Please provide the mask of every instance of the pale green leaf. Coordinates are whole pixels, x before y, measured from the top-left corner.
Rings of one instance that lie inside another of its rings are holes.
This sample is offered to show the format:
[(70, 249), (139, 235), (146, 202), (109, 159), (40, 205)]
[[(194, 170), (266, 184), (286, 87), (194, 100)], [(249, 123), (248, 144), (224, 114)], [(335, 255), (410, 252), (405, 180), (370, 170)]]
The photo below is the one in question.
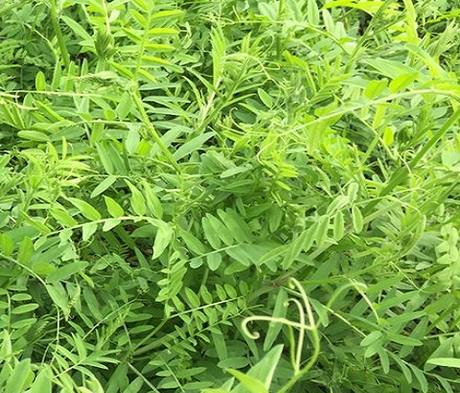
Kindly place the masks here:
[(429, 358), (426, 363), (429, 364), (440, 366), (455, 368), (460, 368), (460, 358)]
[(353, 227), (356, 233), (358, 233), (362, 232), (363, 228), (363, 218), (362, 214), (360, 210), (357, 206), (353, 206), (352, 209), (352, 217)]
[(74, 227), (78, 225), (78, 222), (66, 211), (65, 210), (56, 208), (53, 208), (49, 210), (50, 214), (62, 225), (65, 227)]
[(179, 160), (185, 157), (195, 151), (201, 148), (206, 141), (213, 137), (214, 133), (212, 131), (207, 133), (203, 133), (187, 142), (177, 149), (174, 155), (175, 160)]
[(142, 180), (145, 198), (148, 211), (155, 217), (159, 219), (163, 217), (164, 210), (163, 212), (163, 207), (160, 200), (157, 196), (153, 191), (150, 185), (144, 180)]
[(262, 382), (252, 377), (237, 370), (229, 369), (226, 370), (226, 371), (236, 377), (243, 386), (248, 389), (249, 392), (254, 393), (268, 393), (267, 389)]
[(45, 368), (38, 374), (35, 380), (29, 393), (51, 393), (52, 391), (52, 377), (49, 368)]
[(143, 195), (132, 183), (127, 180), (125, 180), (129, 187), (131, 192), (131, 206), (133, 210), (136, 214), (140, 216), (144, 216), (146, 212), (146, 208), (145, 199)]
[(107, 210), (112, 217), (114, 218), (118, 218), (124, 216), (124, 211), (122, 207), (115, 200), (110, 197), (106, 196), (103, 196), (106, 204)]
[(59, 281), (67, 279), (73, 275), (83, 270), (88, 266), (88, 262), (82, 261), (77, 261), (65, 265), (65, 266), (59, 268), (51, 274), (47, 276), (47, 281), (50, 282), (55, 281)]
[(82, 237), (83, 241), (88, 241), (93, 235), (96, 231), (98, 227), (98, 224), (94, 222), (89, 222), (82, 225)]
[[(273, 311), (272, 318), (285, 318), (287, 311), (287, 306), (288, 294), (284, 288), (280, 288), (277, 295)], [(263, 346), (264, 351), (268, 351), (270, 349), (280, 333), (283, 326), (281, 323), (270, 322)]]
[(67, 198), (80, 212), (83, 216), (91, 220), (96, 221), (100, 220), (101, 216), (99, 212), (92, 206), (88, 203), (80, 199), (71, 197)]
[(161, 256), (172, 240), (174, 233), (173, 229), (169, 225), (165, 223), (165, 224), (159, 227), (156, 235), (153, 248), (154, 250), (153, 258), (157, 258)]
[(27, 377), (30, 371), (30, 365), (31, 361), (29, 357), (20, 361), (14, 368), (9, 378), (5, 388), (4, 393), (23, 393), (23, 388), (27, 380)]
[(219, 249), (221, 246), (221, 240), (219, 236), (215, 233), (214, 229), (211, 224), (208, 217), (203, 217), (202, 220), (202, 225), (204, 232), (205, 238), (214, 249)]

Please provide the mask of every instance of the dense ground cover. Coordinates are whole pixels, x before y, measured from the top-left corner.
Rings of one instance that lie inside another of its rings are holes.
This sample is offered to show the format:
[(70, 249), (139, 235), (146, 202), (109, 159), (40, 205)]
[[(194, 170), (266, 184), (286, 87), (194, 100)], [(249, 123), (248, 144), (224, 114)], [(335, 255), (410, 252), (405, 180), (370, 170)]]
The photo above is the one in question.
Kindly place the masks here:
[(12, 0), (0, 2), (0, 362), (0, 392), (11, 393), (252, 392), (460, 392), (460, 326), (459, 177), (460, 170), (458, 1), (432, 0), (375, 1), (257, 0), (183, 1), (161, 0)]

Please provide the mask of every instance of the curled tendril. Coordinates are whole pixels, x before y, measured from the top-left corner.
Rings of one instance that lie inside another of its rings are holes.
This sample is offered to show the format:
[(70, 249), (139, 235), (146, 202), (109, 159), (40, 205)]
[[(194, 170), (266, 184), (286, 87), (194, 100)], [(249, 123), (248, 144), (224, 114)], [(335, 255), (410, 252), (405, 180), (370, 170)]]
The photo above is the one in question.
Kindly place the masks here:
[(244, 334), (248, 337), (254, 340), (256, 340), (260, 338), (260, 333), (256, 331), (251, 331), (249, 330), (247, 325), (255, 319), (245, 318), (242, 322), (242, 329)]
[[(250, 338), (255, 340), (261, 337), (257, 331), (250, 331), (247, 324), (258, 321), (263, 321), (271, 323), (279, 323), (287, 326), (290, 328), (292, 348), (291, 355), (294, 371), (294, 375), (278, 393), (286, 393), (302, 376), (306, 374), (317, 361), (320, 351), (320, 340), (318, 332), (320, 321), (316, 322), (309, 299), (305, 291), (300, 282), (293, 278), (290, 278), (289, 286), (297, 291), (297, 293), (300, 297), (300, 300), (296, 298), (289, 298), (284, 305), (288, 307), (290, 303), (294, 303), (298, 310), (299, 318), (299, 322), (295, 322), (288, 319), (270, 316), (251, 316), (244, 319), (241, 326), (244, 334)], [(337, 299), (341, 293), (349, 288), (353, 288), (363, 297), (368, 300), (364, 293), (367, 287), (365, 284), (350, 279), (349, 282), (336, 290), (327, 303), (325, 308), (330, 310), (332, 305)], [(310, 337), (313, 348), (313, 352), (307, 363), (301, 368), (302, 349), (304, 344), (306, 330), (312, 332)], [(292, 331), (292, 327), (299, 329), (299, 336), (296, 344)], [(295, 354), (293, 350), (295, 345), (296, 349)], [(309, 319), (307, 324), (306, 317)]]
[(314, 329), (311, 326), (291, 321), (285, 318), (278, 318), (267, 316), (251, 316), (245, 318), (242, 322), (242, 327), (243, 333), (247, 336), (252, 339), (256, 339), (260, 338), (260, 334), (256, 331), (250, 331), (247, 326), (249, 323), (257, 321), (264, 321), (272, 323), (279, 323), (296, 328), (310, 330)]
[[(305, 334), (305, 329), (312, 329), (312, 326), (306, 325), (305, 320), (305, 313), (304, 308), (300, 301), (294, 298), (291, 298), (286, 302), (287, 306), (290, 302), (296, 305), (299, 313), (299, 317), (300, 323), (304, 328), (299, 329), (299, 335), (296, 347), (296, 352), (295, 356), (296, 357), (292, 356), (293, 360), (293, 364), (296, 372), (300, 369), (301, 360), (302, 356), (302, 350), (304, 342)], [(295, 344), (295, 340), (292, 334), (292, 340)]]
[[(280, 323), (289, 327), (290, 329), (295, 328), (299, 329), (299, 336), (296, 344), (292, 334), (291, 335), (293, 344), (292, 348), (296, 347), (296, 351), (291, 353), (292, 357), (292, 362), (296, 373), (300, 371), (302, 353), (305, 337), (305, 331), (316, 331), (317, 327), (310, 303), (304, 290), (300, 283), (296, 279), (290, 278), (291, 284), (300, 294), (302, 302), (295, 298), (290, 298), (286, 301), (285, 306), (288, 307), (290, 303), (296, 304), (299, 316), (299, 322), (292, 321), (288, 319), (284, 318), (269, 316), (253, 316), (245, 318), (242, 322), (242, 330), (249, 338), (254, 339), (260, 338), (259, 332), (255, 331), (251, 331), (247, 328), (249, 323), (257, 321), (263, 321), (271, 323)], [(306, 314), (308, 317), (308, 324), (306, 320)]]

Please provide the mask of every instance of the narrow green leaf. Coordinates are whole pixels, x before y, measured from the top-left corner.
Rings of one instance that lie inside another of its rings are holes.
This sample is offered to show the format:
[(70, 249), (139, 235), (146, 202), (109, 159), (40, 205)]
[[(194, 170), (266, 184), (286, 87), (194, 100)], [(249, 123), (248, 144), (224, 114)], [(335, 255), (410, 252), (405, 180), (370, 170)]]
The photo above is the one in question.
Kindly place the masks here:
[(30, 371), (30, 365), (31, 361), (29, 357), (20, 361), (15, 367), (7, 381), (4, 393), (23, 393), (23, 388), (27, 380), (27, 377)]
[(344, 207), (350, 202), (348, 195), (339, 195), (334, 199), (328, 207), (327, 212), (328, 215), (331, 215), (337, 211), (339, 211)]
[(231, 374), (239, 380), (240, 383), (252, 393), (269, 393), (267, 389), (262, 382), (252, 377), (237, 370), (229, 369), (225, 370)]
[(132, 80), (136, 77), (134, 75), (128, 68), (121, 65), (116, 62), (112, 61), (109, 62), (109, 63), (111, 67), (112, 67), (116, 70), (123, 76), (131, 80)]
[(25, 237), (20, 244), (17, 258), (17, 262), (20, 264), (27, 264), (31, 258), (34, 253), (33, 244), (30, 238), (29, 237)]
[(203, 255), (206, 251), (206, 250), (202, 242), (196, 237), (191, 233), (183, 230), (181, 229), (179, 232), (179, 236), (183, 239), (187, 247), (194, 253), (198, 255)]
[(159, 227), (155, 238), (154, 245), (154, 250), (153, 259), (157, 258), (162, 255), (165, 250), (170, 243), (173, 237), (174, 231), (169, 225), (165, 223), (165, 224)]
[(371, 100), (374, 99), (380, 95), (386, 89), (388, 82), (385, 78), (384, 80), (373, 80), (369, 81), (364, 91), (364, 95)]
[(180, 16), (184, 14), (184, 11), (180, 10), (164, 10), (166, 11), (162, 11), (155, 13), (152, 15), (150, 17), (151, 21), (153, 19), (163, 19), (167, 18), (169, 20), (170, 18)]
[(2, 344), (0, 348), (0, 359), (4, 360), (9, 358), (11, 356), (12, 352), (12, 344), (11, 337), (8, 331), (7, 330), (3, 330)]
[(98, 156), (103, 167), (107, 174), (112, 175), (114, 174), (114, 169), (112, 161), (110, 159), (109, 153), (106, 148), (102, 143), (96, 143), (96, 147), (98, 154)]
[(272, 108), (273, 104), (273, 98), (266, 92), (262, 89), (258, 88), (260, 89), (257, 89), (257, 92), (260, 99), (268, 108)]
[(82, 338), (75, 334), (72, 334), (73, 340), (73, 341), (75, 344), (75, 348), (76, 348), (80, 359), (85, 359), (88, 357), (87, 350), (87, 349), (84, 342)]
[(88, 241), (93, 235), (96, 231), (98, 227), (98, 224), (94, 222), (89, 222), (82, 225), (82, 240), (84, 241)]
[[(280, 288), (277, 295), (273, 311), (272, 318), (285, 318), (287, 311), (287, 304), (288, 296), (287, 292), (284, 288)], [(268, 351), (276, 340), (283, 326), (281, 323), (270, 322), (263, 346), (264, 351)]]
[(14, 244), (12, 240), (8, 235), (4, 234), (0, 234), (0, 248), (1, 252), (7, 256), (13, 255), (12, 254), (14, 250)]
[(83, 297), (91, 313), (90, 315), (94, 316), (97, 320), (102, 320), (104, 317), (101, 311), (101, 306), (93, 291), (88, 287), (85, 287), (82, 292), (83, 293)]
[(382, 139), (386, 146), (389, 146), (393, 144), (394, 142), (395, 129), (392, 127), (386, 127), (384, 131)]
[(120, 224), (121, 222), (121, 221), (115, 218), (110, 218), (112, 219), (107, 219), (104, 223), (102, 228), (103, 232), (105, 232), (109, 231)]
[(234, 244), (234, 240), (233, 237), (231, 233), (225, 225), (217, 218), (209, 214), (206, 214), (209, 223), (213, 229), (214, 231), (219, 237), (225, 245), (230, 246)]
[[(132, 109), (133, 107), (133, 101), (131, 96), (129, 92), (124, 92), (121, 97), (119, 104), (118, 104), (116, 109), (118, 116), (119, 120), (122, 121), (125, 119)], [(129, 133), (131, 133), (134, 129), (137, 136), (138, 138), (138, 133), (136, 129), (133, 127), (129, 127), (129, 130), (127, 139), (129, 139)], [(124, 143), (127, 145), (127, 149), (129, 153), (133, 153), (135, 150), (128, 148), (128, 143), (126, 142)]]
[(392, 94), (397, 92), (405, 89), (410, 85), (417, 79), (418, 75), (415, 73), (404, 73), (394, 78), (393, 78), (389, 85), (389, 88)]
[(37, 131), (33, 131), (23, 130), (24, 131), (19, 131), (17, 134), (20, 138), (27, 139), (31, 141), (42, 142), (50, 142), (50, 140), (49, 136), (42, 132)]
[(383, 336), (382, 332), (378, 331), (373, 331), (368, 335), (361, 341), (360, 346), (368, 346), (372, 344), (378, 340)]
[(430, 358), (432, 359), (428, 359), (426, 363), (429, 364), (440, 366), (456, 368), (460, 368), (460, 358)]
[(357, 206), (353, 206), (352, 209), (352, 217), (353, 227), (355, 232), (358, 233), (362, 232), (363, 228), (363, 218), (362, 214), (360, 210)]
[(88, 203), (80, 199), (70, 197), (66, 199), (68, 199), (80, 212), (83, 216), (91, 220), (96, 221), (101, 219), (101, 216), (99, 212), (92, 206)]
[(44, 74), (42, 71), (38, 71), (35, 78), (35, 85), (37, 90), (40, 91), (45, 91), (46, 89), (46, 79)]
[(220, 218), (230, 231), (236, 240), (240, 243), (251, 243), (254, 237), (252, 231), (250, 227), (240, 215), (234, 210), (230, 208), (228, 208), (224, 211), (220, 209), (217, 212)]
[(125, 214), (123, 209), (115, 200), (110, 197), (106, 196), (103, 196), (104, 200), (106, 204), (107, 210), (109, 213), (113, 218), (117, 218), (121, 217)]
[(190, 267), (193, 267), (191, 268), (196, 269), (202, 266), (203, 264), (203, 258), (201, 257), (196, 257), (190, 260)]
[(27, 304), (15, 307), (12, 311), (12, 314), (16, 314), (17, 315), (27, 313), (32, 311), (38, 308), (39, 306), (40, 305), (33, 303), (29, 303), (31, 304)]
[(173, 64), (161, 58), (153, 56), (141, 56), (141, 60), (142, 60), (144, 64), (149, 65), (160, 65), (169, 66)]
[(163, 217), (164, 210), (163, 212), (163, 207), (160, 200), (157, 196), (153, 191), (150, 185), (144, 180), (142, 180), (147, 207), (148, 211), (155, 217), (159, 219)]
[(149, 35), (175, 35), (179, 33), (178, 30), (170, 28), (152, 28), (154, 29), (150, 29), (148, 32)]
[(344, 234), (344, 217), (342, 211), (339, 210), (335, 215), (333, 221), (333, 236), (334, 240), (339, 241), (343, 238)]
[(396, 362), (400, 368), (406, 380), (409, 384), (412, 383), (412, 373), (408, 366), (407, 366), (405, 362), (396, 355), (391, 352), (389, 352), (389, 354)]
[(265, 264), (272, 264), (277, 260), (284, 254), (285, 254), (289, 246), (284, 244), (282, 245), (275, 245), (272, 249), (265, 253), (261, 255), (260, 256), (257, 262), (257, 265), (261, 266)]
[(122, 30), (132, 41), (136, 42), (140, 42), (142, 41), (142, 37), (131, 29), (129, 28), (124, 28), (123, 26)]
[(409, 363), (409, 367), (410, 367), (412, 371), (420, 385), (421, 390), (423, 393), (427, 393), (429, 389), (428, 382), (425, 376), (423, 371), (422, 371), (417, 367), (413, 364)]
[(325, 215), (324, 215), (320, 217), (318, 221), (317, 228), (314, 235), (314, 239), (318, 247), (319, 247), (323, 246), (327, 239), (327, 236), (329, 228), (329, 220), (330, 220), (329, 216)]
[(184, 289), (186, 297), (189, 301), (191, 306), (195, 308), (201, 307), (200, 306), (201, 303), (199, 297), (194, 291), (193, 292), (190, 288), (186, 287)]
[(138, 393), (144, 384), (144, 382), (143, 378), (139, 377), (137, 377), (130, 383), (126, 389), (124, 389), (123, 393)]
[(89, 43), (91, 43), (94, 41), (90, 34), (89, 35), (86, 29), (73, 19), (67, 16), (61, 14), (60, 18), (65, 22), (67, 26), (69, 26), (78, 37), (85, 41)]
[(378, 351), (378, 353), (383, 372), (386, 374), (388, 374), (390, 370), (390, 365), (389, 358), (387, 352), (388, 351), (384, 348), (380, 348)]
[(312, 245), (314, 238), (314, 234), (316, 231), (316, 226), (312, 225), (311, 227), (304, 231), (295, 239), (290, 243), (286, 251), (285, 256), (283, 260), (283, 269), (288, 269), (292, 264), (298, 257), (302, 251), (308, 251)]
[[(254, 366), (247, 372), (247, 375), (255, 379), (263, 382), (265, 388), (268, 390), (270, 386), (275, 373), (275, 370), (280, 360), (282, 353), (283, 349), (283, 345), (278, 345), (273, 348)], [(245, 392), (244, 385), (240, 385), (233, 389), (233, 393), (241, 393)]]
[(392, 341), (398, 343), (402, 345), (419, 346), (423, 346), (423, 342), (417, 339), (407, 336), (397, 334), (393, 333), (388, 333), (388, 338)]
[(198, 136), (187, 142), (177, 149), (177, 150), (174, 154), (174, 159), (178, 161), (183, 158), (195, 151), (201, 148), (206, 141), (213, 137), (214, 133), (209, 131), (208, 133), (204, 133)]
[(145, 198), (142, 194), (132, 183), (127, 180), (125, 180), (129, 187), (131, 192), (131, 206), (133, 210), (136, 214), (140, 216), (144, 216), (146, 212)]
[(222, 260), (222, 255), (218, 252), (212, 252), (207, 255), (206, 260), (208, 266), (211, 271), (215, 271), (221, 266)]
[(208, 217), (203, 217), (202, 220), (202, 225), (204, 233), (206, 239), (209, 243), (214, 249), (220, 249), (221, 245), (221, 240), (219, 236), (214, 232), (214, 229), (209, 221)]
[(257, 263), (259, 255), (254, 246), (246, 244), (241, 244), (234, 247), (228, 247), (225, 251), (231, 258), (245, 266), (249, 266), (253, 264)]
[(66, 211), (62, 209), (55, 208), (51, 208), (49, 211), (50, 213), (56, 220), (60, 224), (64, 227), (74, 227), (78, 225), (78, 222)]
[(318, 8), (317, 1), (315, 0), (308, 0), (307, 7), (307, 19), (310, 24), (314, 26), (318, 25), (320, 20), (320, 16)]
[(76, 261), (59, 268), (51, 274), (47, 276), (47, 282), (59, 281), (67, 279), (73, 275), (83, 270), (88, 266), (88, 262), (82, 261)]
[(65, 310), (65, 312), (67, 312), (68, 306), (68, 297), (66, 292), (64, 288), (61, 284), (57, 283), (53, 283), (55, 284), (46, 285), (46, 289), (49, 295), (52, 300), (61, 310)]

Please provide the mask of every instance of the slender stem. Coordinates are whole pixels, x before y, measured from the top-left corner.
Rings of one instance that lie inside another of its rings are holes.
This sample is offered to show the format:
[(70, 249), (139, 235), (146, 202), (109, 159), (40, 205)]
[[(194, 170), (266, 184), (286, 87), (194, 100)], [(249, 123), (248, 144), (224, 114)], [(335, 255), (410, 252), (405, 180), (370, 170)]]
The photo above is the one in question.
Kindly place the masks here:
[(59, 46), (61, 54), (65, 69), (68, 69), (70, 64), (70, 58), (65, 42), (60, 26), (59, 21), (59, 13), (58, 15), (56, 0), (50, 0), (50, 6), (51, 16), (53, 27)]
[(135, 104), (141, 115), (144, 124), (148, 130), (150, 135), (155, 143), (156, 143), (165, 156), (179, 174), (181, 170), (178, 164), (173, 155), (167, 148), (164, 144), (151, 122), (145, 109), (138, 89), (132, 89), (134, 90), (132, 95), (134, 99)]
[(377, 204), (381, 201), (382, 197), (387, 196), (392, 190), (403, 182), (409, 175), (410, 171), (414, 169), (415, 167), (424, 156), (438, 141), (460, 118), (460, 109), (457, 109), (438, 131), (420, 150), (407, 166), (403, 166), (397, 169), (392, 175), (386, 186), (375, 199), (371, 200), (363, 209), (363, 215), (368, 215)]
[[(296, 279), (291, 279), (291, 281), (298, 290), (303, 301), (306, 313), (308, 317), (309, 324), (307, 325), (304, 320), (300, 320), (304, 327), (310, 327), (308, 329), (311, 333), (311, 340), (313, 348), (313, 353), (306, 365), (301, 369), (297, 371), (294, 375), (277, 393), (284, 393), (290, 390), (297, 382), (300, 379), (310, 370), (317, 361), (320, 351), (320, 340), (318, 332), (318, 328), (319, 322), (316, 323), (310, 303), (307, 295), (301, 284)], [(303, 334), (299, 339), (298, 345), (303, 345)], [(305, 319), (303, 313), (301, 315), (301, 319)]]
[[(359, 40), (353, 51), (349, 56), (349, 60), (345, 68), (344, 73), (348, 73), (351, 72), (354, 65), (360, 53), (360, 51), (363, 47), (365, 43), (369, 38), (373, 28), (376, 24), (384, 15), (385, 10), (395, 1), (393, 0), (386, 0), (380, 7), (372, 18), (366, 30)], [(395, 21), (390, 21), (392, 25)], [(385, 24), (385, 29), (387, 26)]]
[(141, 372), (130, 363), (128, 362), (127, 364), (130, 369), (143, 380), (146, 385), (155, 393), (159, 393), (159, 390), (147, 379), (146, 378)]
[[(282, 56), (282, 44), (281, 39), (282, 41), (281, 35), (282, 37), (281, 32), (278, 32), (275, 39), (276, 45), (276, 54), (277, 60), (280, 60)], [(280, 0), (279, 3), (278, 14), (276, 20), (277, 23), (280, 23), (282, 20), (282, 15), (284, 11), (284, 0)]]

